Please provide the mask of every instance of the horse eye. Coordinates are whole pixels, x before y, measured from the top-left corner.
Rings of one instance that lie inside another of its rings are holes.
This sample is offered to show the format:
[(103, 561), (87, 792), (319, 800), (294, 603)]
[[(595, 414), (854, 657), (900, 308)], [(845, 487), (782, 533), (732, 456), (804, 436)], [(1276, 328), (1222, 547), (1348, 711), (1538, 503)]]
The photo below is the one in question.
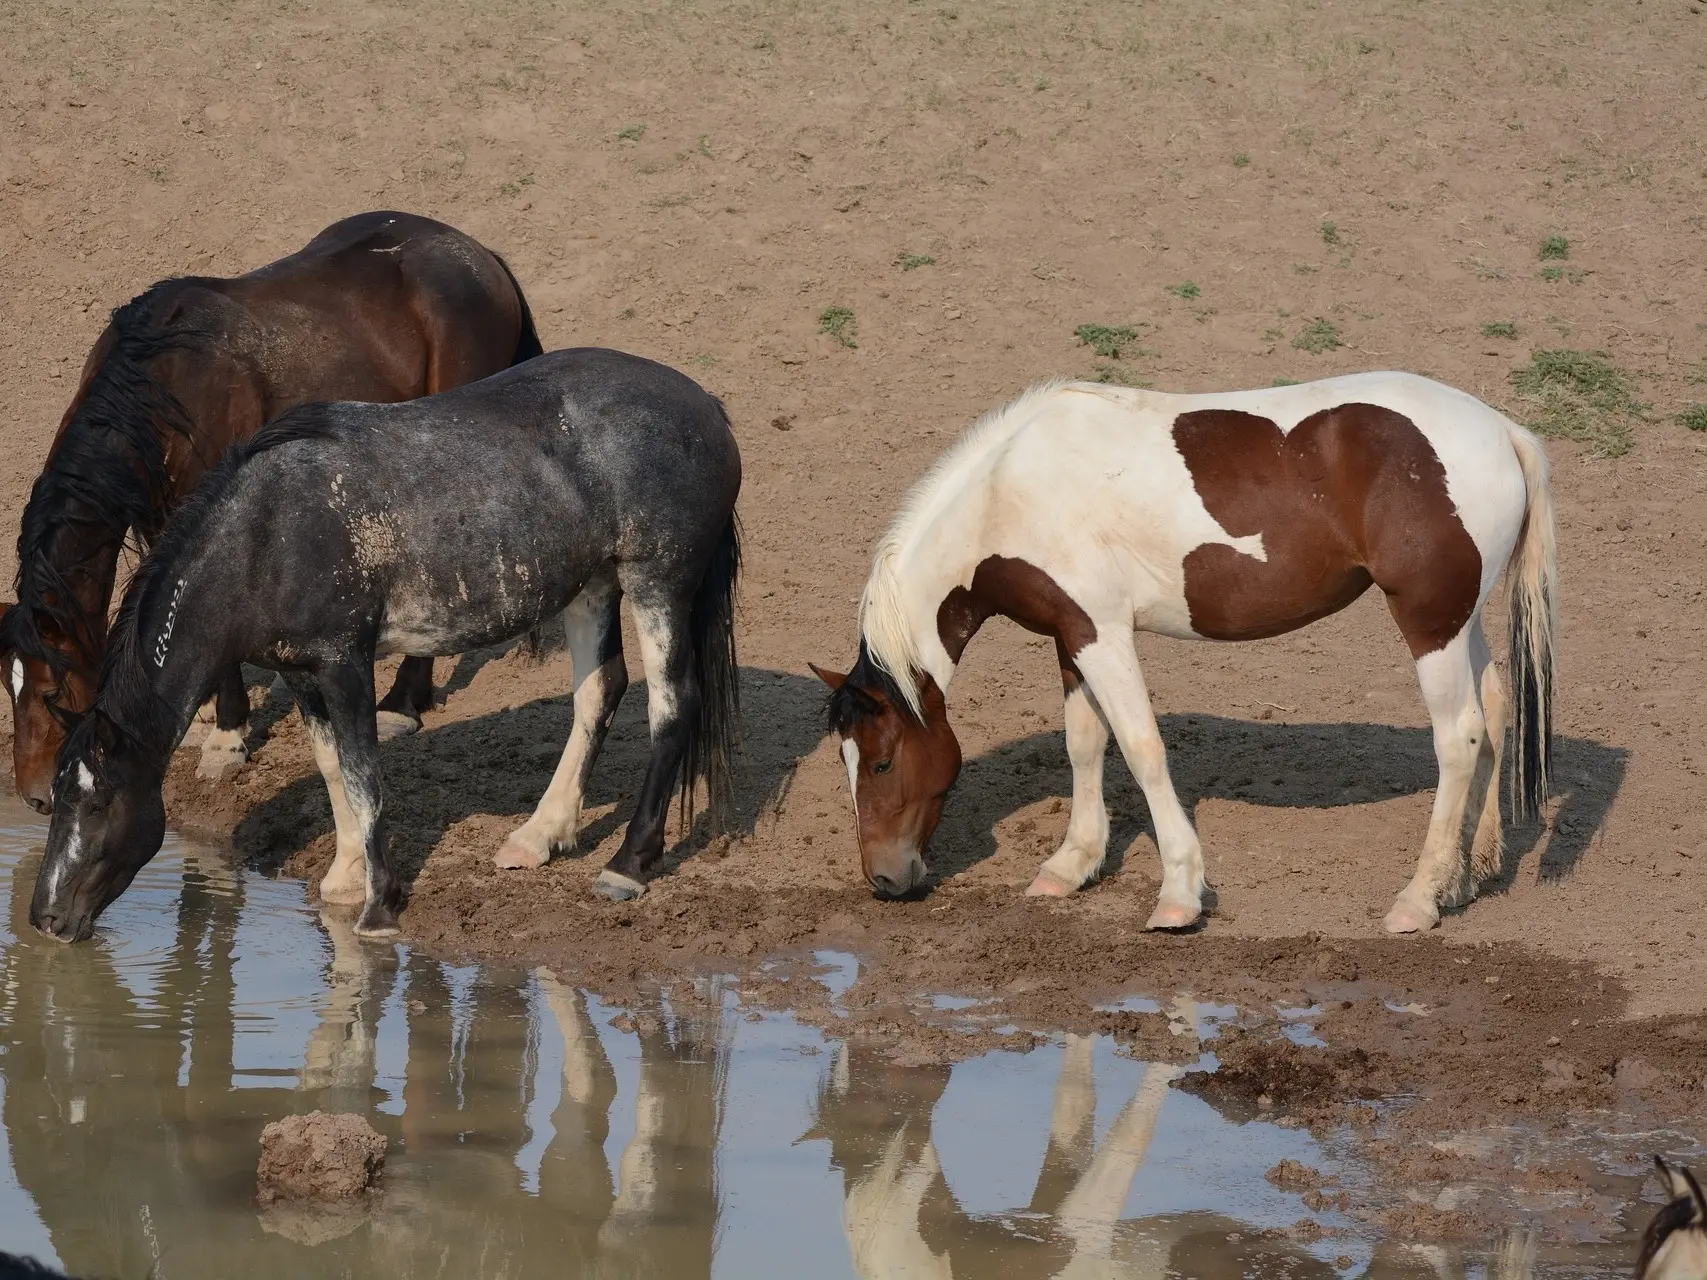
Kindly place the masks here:
[(894, 761), (887, 759), (874, 763), (872, 767), (872, 772), (879, 775), (885, 774), (891, 770)]

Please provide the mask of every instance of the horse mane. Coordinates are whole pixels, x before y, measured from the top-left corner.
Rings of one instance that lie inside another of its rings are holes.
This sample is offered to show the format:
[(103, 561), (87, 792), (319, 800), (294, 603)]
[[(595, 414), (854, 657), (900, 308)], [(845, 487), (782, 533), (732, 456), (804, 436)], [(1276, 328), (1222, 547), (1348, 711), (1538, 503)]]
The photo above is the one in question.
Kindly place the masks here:
[(842, 684), (830, 693), (825, 704), (825, 712), (829, 731), (847, 736), (857, 724), (879, 713), (882, 707), (872, 691), (880, 692), (900, 714), (922, 724), (922, 711), (916, 711), (896, 678), (873, 660), (866, 643), (862, 640), (857, 661)]
[(52, 454), (33, 487), (21, 520), (15, 581), (18, 604), (0, 623), (0, 644), (63, 673), (64, 657), (43, 639), (36, 619), (45, 617), (72, 642), (87, 650), (88, 626), (75, 605), (68, 580), (48, 555), (55, 535), (72, 523), (103, 526), (119, 542), (134, 534), (138, 549), (145, 549), (160, 524), (169, 493), (164, 441), (168, 433), (191, 437), (195, 424), (178, 398), (149, 368), (159, 356), (196, 346), (214, 335), (192, 323), (160, 321), (162, 297), (187, 283), (188, 277), (160, 281), (110, 314), (111, 347), (90, 378)]
[(918, 537), (951, 503), (961, 497), (977, 472), (1029, 419), (1029, 410), (1068, 381), (1057, 377), (1034, 385), (1004, 406), (985, 414), (959, 437), (910, 489), (876, 549), (872, 569), (860, 601), (861, 659), (883, 674), (900, 704), (919, 720), (923, 718), (917, 675), (921, 668), (921, 656), (904, 600), (901, 562)]
[(123, 741), (138, 749), (152, 750), (175, 733), (177, 711), (158, 694), (148, 661), (143, 623), (175, 589), (183, 563), (201, 547), (203, 531), (233, 490), (245, 465), (255, 457), (295, 441), (332, 438), (338, 433), (331, 404), (307, 404), (285, 413), (247, 440), (234, 444), (172, 518), (127, 584), (110, 636), (94, 706), (68, 735), (64, 758), (73, 758), (74, 744), (88, 743), (95, 734), (99, 742)]

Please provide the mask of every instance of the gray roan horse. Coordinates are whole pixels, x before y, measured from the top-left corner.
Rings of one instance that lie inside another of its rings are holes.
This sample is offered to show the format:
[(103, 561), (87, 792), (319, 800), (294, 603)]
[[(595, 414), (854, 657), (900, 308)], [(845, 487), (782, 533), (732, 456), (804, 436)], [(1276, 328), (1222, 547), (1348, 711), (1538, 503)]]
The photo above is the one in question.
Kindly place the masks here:
[(402, 404), (333, 403), (295, 409), (231, 452), (169, 527), (127, 588), (92, 708), (69, 734), (54, 781), (52, 824), (29, 916), (36, 929), (69, 941), (89, 937), (96, 918), (159, 849), (165, 828), (161, 788), (170, 753), (223, 671), (238, 660), (279, 671), (295, 694), (333, 804), (338, 852), (320, 887), (326, 901), (366, 902), (355, 928), (367, 937), (395, 934), (405, 892), (386, 848), (372, 668), (376, 654), (452, 655), (503, 642), (561, 613), (574, 665), (574, 725), (554, 778), (534, 813), (497, 855), (500, 866), (537, 866), (574, 841), (585, 783), (627, 682), (617, 607), (629, 596), (648, 684), (652, 757), (633, 818), (597, 886), (612, 899), (638, 896), (661, 859), (670, 798), (679, 785), (689, 815), (696, 780), (705, 780), (713, 825), (728, 816), (738, 692), (732, 606), (738, 567), (739, 452), (721, 403), (684, 375), (642, 358), (597, 348), (555, 352), (462, 388)]

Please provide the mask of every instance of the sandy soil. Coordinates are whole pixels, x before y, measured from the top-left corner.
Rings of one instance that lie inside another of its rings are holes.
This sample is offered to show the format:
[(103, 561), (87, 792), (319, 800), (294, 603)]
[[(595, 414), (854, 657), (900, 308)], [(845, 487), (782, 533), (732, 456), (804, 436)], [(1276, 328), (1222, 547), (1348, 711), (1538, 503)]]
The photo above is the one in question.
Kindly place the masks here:
[[(1689, 2), (1413, 6), (1259, 0), (1240, 6), (991, 3), (419, 5), (230, 2), (216, 5), (2, 6), (9, 54), (0, 67), (0, 390), (0, 517), (14, 521), (105, 310), (173, 272), (234, 273), (294, 248), (329, 220), (368, 207), (401, 207), (450, 219), (507, 255), (533, 300), (547, 346), (607, 343), (683, 366), (728, 401), (744, 453), (748, 561), (741, 635), (748, 731), (742, 832), (728, 845), (690, 832), (679, 869), (637, 905), (593, 901), (587, 883), (617, 843), (645, 760), (639, 674), (595, 779), (585, 855), (530, 874), (496, 874), (488, 859), (544, 788), (569, 722), (567, 658), (532, 667), (493, 653), (440, 664), (449, 699), (422, 736), (386, 748), (394, 842), (419, 877), (405, 927), (419, 945), (499, 959), (549, 962), (613, 988), (685, 967), (745, 967), (782, 950), (845, 945), (869, 961), (853, 1004), (880, 1034), (920, 989), (995, 993), (1031, 1025), (1073, 1025), (1111, 994), (1180, 988), (1261, 1008), (1300, 997), (1327, 1001), (1330, 1042), (1382, 1057), (1381, 1080), (1476, 1114), (1603, 1106), (1640, 1094), (1676, 1122), (1700, 1123), (1707, 960), (1697, 934), (1707, 902), (1707, 732), (1700, 723), (1707, 443), (1673, 420), (1703, 389), (1707, 141), (1707, 15)], [(1159, 877), (1146, 808), (1122, 765), (1110, 762), (1118, 866), (1099, 886), (1060, 904), (1018, 898), (1065, 828), (1069, 787), (1054, 666), (1042, 644), (1004, 623), (975, 641), (950, 703), (969, 760), (935, 850), (941, 888), (924, 903), (877, 904), (858, 886), (844, 776), (819, 724), (820, 689), (804, 664), (848, 660), (869, 546), (907, 486), (965, 423), (1036, 379), (1105, 365), (1073, 337), (1084, 322), (1138, 327), (1121, 369), (1167, 390), (1211, 390), (1379, 367), (1415, 369), (1511, 407), (1508, 373), (1536, 348), (1604, 349), (1654, 407), (1630, 455), (1611, 461), (1553, 445), (1565, 598), (1557, 803), (1545, 828), (1513, 832), (1505, 877), (1424, 941), (1380, 939), (1379, 918), (1414, 865), (1432, 796), (1433, 753), (1408, 657), (1378, 598), (1289, 638), (1235, 647), (1141, 641), (1179, 788), (1200, 827), (1220, 914), (1190, 938), (1141, 933)], [(226, 834), (256, 864), (306, 874), (330, 857), (330, 814), (298, 722), (274, 700), (256, 762), (233, 787), (198, 785), (180, 752), (168, 796), (179, 825)], [(1317, 316), (1335, 323), (1345, 345), (1313, 356), (1292, 341)], [(1537, 246), (1554, 233), (1571, 240), (1563, 279), (1544, 280)], [(854, 310), (857, 347), (817, 332), (830, 306)]]

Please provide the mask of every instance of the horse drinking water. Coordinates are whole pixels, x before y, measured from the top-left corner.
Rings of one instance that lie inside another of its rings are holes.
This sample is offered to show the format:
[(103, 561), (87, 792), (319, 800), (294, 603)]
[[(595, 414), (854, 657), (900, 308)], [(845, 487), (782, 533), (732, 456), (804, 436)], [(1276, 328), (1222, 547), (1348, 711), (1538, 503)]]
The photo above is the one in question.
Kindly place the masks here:
[[(527, 301), (501, 258), (442, 222), (406, 214), (374, 211), (334, 223), (296, 253), (235, 279), (188, 277), (159, 282), (115, 312), (90, 352), (80, 381), (22, 517), (18, 546), (17, 605), (0, 605), (0, 662), (13, 709), (15, 782), (20, 795), (40, 812), (48, 809), (55, 757), (64, 736), (62, 716), (88, 707), (99, 671), (120, 550), (132, 532), (146, 545), (231, 443), (251, 436), (265, 421), (301, 403), (341, 399), (396, 401), (453, 388), (541, 353)], [(247, 759), (243, 733), (250, 710), (240, 670), (233, 664), (217, 682), (217, 727), (203, 744), (202, 776), (220, 777)], [(388, 734), (414, 730), (432, 699), (431, 658), (410, 657), (381, 705)]]
[[(1514, 804), (1520, 815), (1536, 811), (1546, 794), (1551, 742), (1555, 559), (1545, 454), (1534, 436), (1469, 395), (1413, 375), (1383, 371), (1273, 389), (1213, 395), (1175, 395), (1078, 383), (1041, 385), (977, 424), (916, 484), (880, 545), (861, 601), (859, 658), (849, 673), (817, 672), (833, 690), (827, 707), (852, 786), (863, 874), (880, 896), (902, 896), (923, 881), (923, 854), (962, 762), (944, 698), (969, 639), (996, 614), (1055, 640), (1065, 694), (1066, 736), (1075, 792), (1066, 837), (1026, 892), (1065, 896), (1099, 873), (1110, 834), (1100, 778), (1110, 730), (1145, 795), (1154, 823), (1164, 878), (1150, 928), (1181, 928), (1197, 921), (1206, 884), (1200, 841), (1175, 795), (1133, 640), (1136, 629), (1182, 638), (1241, 640), (1280, 635), (1339, 610), (1377, 583), (1413, 656), (1432, 725), (1441, 778), (1418, 868), (1385, 919), (1390, 932), (1425, 931), (1501, 865), (1499, 783), (1508, 708), (1483, 630), (1482, 612), (1503, 567), (1511, 583), (1510, 667), (1516, 688)], [(1466, 867), (1463, 823), (1473, 820), (1472, 855)]]
[(461, 389), (401, 404), (338, 403), (297, 408), (233, 450), (169, 527), (127, 588), (92, 707), (69, 734), (55, 778), (53, 816), (29, 919), (42, 932), (79, 940), (160, 847), (164, 826), (161, 786), (171, 749), (222, 672), (241, 660), (279, 671), (295, 693), (332, 803), (337, 853), (320, 886), (326, 901), (366, 901), (355, 929), (368, 937), (395, 933), (403, 894), (386, 843), (372, 673), (375, 653), (456, 654), (504, 641), (562, 614), (574, 669), (574, 724), (557, 770), (534, 813), (498, 852), (499, 866), (535, 867), (574, 842), (586, 781), (627, 683), (618, 607), (629, 596), (647, 677), (652, 759), (621, 846), (599, 877), (599, 889), (613, 899), (641, 894), (663, 851), (665, 819), (678, 780), (687, 806), (696, 778), (706, 780), (714, 825), (729, 808), (737, 684), (732, 608), (740, 553), (734, 509), (740, 483), (740, 456), (721, 403), (682, 374), (641, 358), (595, 348), (555, 352)]

